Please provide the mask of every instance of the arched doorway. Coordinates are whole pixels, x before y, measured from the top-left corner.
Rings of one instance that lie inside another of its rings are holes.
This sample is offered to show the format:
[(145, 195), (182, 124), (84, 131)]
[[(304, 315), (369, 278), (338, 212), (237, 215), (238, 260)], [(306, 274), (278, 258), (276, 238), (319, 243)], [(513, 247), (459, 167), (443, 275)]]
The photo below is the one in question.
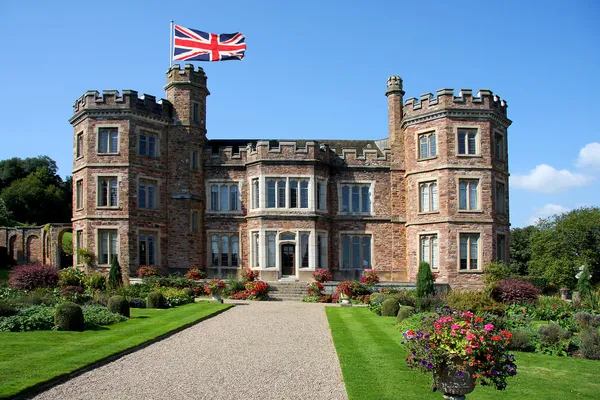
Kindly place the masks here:
[(9, 247), (8, 252), (12, 263), (15, 264), (17, 263), (17, 257), (18, 253), (17, 246), (17, 235), (14, 235), (10, 237), (9, 242)]
[(283, 277), (290, 276), (296, 276), (295, 265), (295, 258), (296, 248), (295, 244), (285, 243), (281, 245), (281, 273)]
[(74, 248), (73, 244), (72, 229), (68, 228), (61, 231), (58, 236), (58, 240), (57, 247), (58, 251), (57, 264), (58, 262), (57, 268), (61, 269), (66, 268), (73, 266), (73, 254)]

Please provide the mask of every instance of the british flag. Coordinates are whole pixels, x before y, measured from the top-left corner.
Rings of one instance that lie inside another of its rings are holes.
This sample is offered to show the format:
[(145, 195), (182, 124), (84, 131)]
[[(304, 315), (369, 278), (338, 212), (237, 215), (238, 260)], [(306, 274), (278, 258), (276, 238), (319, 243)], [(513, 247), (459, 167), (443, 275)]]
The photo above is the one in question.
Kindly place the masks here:
[(230, 34), (220, 34), (208, 33), (184, 27), (178, 25), (174, 25), (174, 44), (173, 61), (209, 61), (242, 60), (246, 51), (245, 36), (238, 32)]

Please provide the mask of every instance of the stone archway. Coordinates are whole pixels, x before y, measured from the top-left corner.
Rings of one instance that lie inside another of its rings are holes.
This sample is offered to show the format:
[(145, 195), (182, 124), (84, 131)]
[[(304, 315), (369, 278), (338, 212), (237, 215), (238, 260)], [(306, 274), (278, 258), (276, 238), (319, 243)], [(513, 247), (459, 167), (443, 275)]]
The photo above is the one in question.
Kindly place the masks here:
[(41, 252), (42, 244), (38, 235), (31, 235), (27, 237), (26, 246), (26, 256), (25, 258), (27, 263), (34, 263), (42, 260), (41, 256), (42, 256)]
[(10, 256), (12, 264), (16, 264), (18, 260), (17, 261), (18, 256), (17, 239), (17, 234), (10, 236), (9, 240), (8, 255)]
[(67, 228), (60, 231), (58, 235), (57, 246), (57, 263), (56, 267), (59, 269), (67, 268), (73, 266), (73, 252), (75, 247), (73, 243), (73, 239), (72, 235), (73, 231), (72, 228)]

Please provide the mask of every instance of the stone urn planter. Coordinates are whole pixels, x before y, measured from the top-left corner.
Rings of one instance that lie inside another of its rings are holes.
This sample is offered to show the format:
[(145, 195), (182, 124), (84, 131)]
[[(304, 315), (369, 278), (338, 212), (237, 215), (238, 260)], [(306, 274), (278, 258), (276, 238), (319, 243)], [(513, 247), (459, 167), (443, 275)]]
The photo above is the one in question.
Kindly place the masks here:
[(443, 395), (443, 399), (454, 400), (464, 400), (466, 399), (465, 395), (472, 392), (475, 388), (476, 381), (472, 378), (473, 373), (471, 369), (469, 368), (461, 374), (460, 372), (440, 366), (434, 372), (434, 385)]
[(569, 294), (570, 292), (569, 288), (560, 288), (559, 290), (561, 299), (566, 300), (570, 299), (569, 298)]
[(341, 302), (342, 306), (351, 306), (350, 300), (350, 296), (342, 293), (339, 297), (343, 301)]
[(217, 289), (219, 290), (215, 290), (212, 294), (212, 301), (220, 303), (223, 303), (223, 300), (221, 296), (223, 290), (221, 289)]

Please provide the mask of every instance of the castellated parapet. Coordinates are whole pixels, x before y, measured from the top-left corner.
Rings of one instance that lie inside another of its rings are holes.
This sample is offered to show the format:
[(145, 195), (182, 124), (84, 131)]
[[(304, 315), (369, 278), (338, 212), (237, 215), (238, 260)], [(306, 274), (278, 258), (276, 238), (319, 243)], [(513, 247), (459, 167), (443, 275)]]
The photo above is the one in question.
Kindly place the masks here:
[(103, 90), (102, 93), (94, 90), (90, 90), (76, 100), (73, 106), (73, 120), (77, 119), (84, 111), (108, 111), (112, 110), (121, 112), (127, 110), (133, 112), (144, 114), (162, 119), (167, 119), (171, 117), (172, 111), (172, 105), (168, 100), (164, 99), (156, 100), (155, 96), (147, 94), (143, 94), (139, 96), (137, 91), (131, 90), (123, 90), (121, 94), (118, 90)]

